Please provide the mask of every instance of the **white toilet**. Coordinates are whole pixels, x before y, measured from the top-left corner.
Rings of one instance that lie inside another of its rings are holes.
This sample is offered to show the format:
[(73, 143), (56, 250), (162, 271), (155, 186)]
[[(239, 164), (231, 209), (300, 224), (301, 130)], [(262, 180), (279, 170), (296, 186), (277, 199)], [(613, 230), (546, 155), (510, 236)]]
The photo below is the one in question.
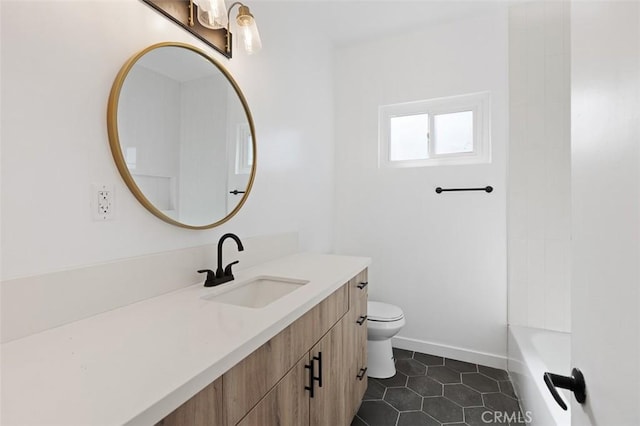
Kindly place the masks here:
[(396, 335), (405, 324), (404, 312), (397, 306), (385, 303), (373, 301), (368, 301), (368, 311), (367, 330), (368, 336), (367, 351), (368, 349), (367, 376), (375, 378), (388, 378), (394, 376), (396, 372), (393, 357), (391, 342), (391, 338)]

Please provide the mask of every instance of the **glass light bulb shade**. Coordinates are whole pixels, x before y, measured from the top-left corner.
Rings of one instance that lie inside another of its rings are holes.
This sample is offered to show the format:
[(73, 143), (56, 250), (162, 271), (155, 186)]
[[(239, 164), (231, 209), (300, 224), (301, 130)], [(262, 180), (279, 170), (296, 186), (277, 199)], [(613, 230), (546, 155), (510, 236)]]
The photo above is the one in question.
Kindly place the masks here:
[(241, 41), (243, 44), (245, 50), (249, 55), (257, 52), (263, 47), (255, 20), (249, 11), (249, 8), (245, 6), (240, 6), (238, 15), (236, 20), (237, 22)]
[(224, 0), (194, 0), (194, 2), (198, 7), (197, 18), (200, 24), (206, 28), (215, 29), (227, 28), (228, 24), (228, 18), (226, 6)]
[(211, 10), (213, 6), (212, 7), (213, 0), (193, 0), (193, 3), (197, 5), (198, 7), (199, 8), (204, 10), (207, 11)]

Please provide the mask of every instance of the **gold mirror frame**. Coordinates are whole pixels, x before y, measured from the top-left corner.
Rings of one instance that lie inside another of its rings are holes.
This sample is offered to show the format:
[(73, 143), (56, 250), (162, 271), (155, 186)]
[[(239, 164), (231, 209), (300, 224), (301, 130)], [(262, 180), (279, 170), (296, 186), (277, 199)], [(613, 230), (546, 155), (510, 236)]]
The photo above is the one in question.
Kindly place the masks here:
[[(131, 57), (123, 66), (116, 77), (109, 96), (107, 112), (107, 126), (109, 142), (112, 155), (120, 174), (131, 192), (135, 197), (147, 210), (160, 219), (168, 223), (184, 228), (197, 230), (208, 229), (218, 226), (228, 221), (241, 209), (250, 193), (255, 177), (257, 162), (255, 128), (252, 116), (245, 97), (237, 83), (230, 74), (220, 63), (203, 51), (188, 44), (177, 42), (164, 42), (149, 46)], [(119, 135), (117, 118), (118, 112), (118, 104), (122, 87), (127, 76), (132, 68), (140, 58), (151, 51), (163, 47), (178, 47), (187, 49), (200, 55), (210, 62), (222, 72), (234, 89), (241, 102), (249, 124), (252, 138), (253, 162), (248, 183), (243, 196), (234, 209), (221, 219), (213, 223), (200, 226), (191, 225), (180, 222), (162, 213), (144, 194), (136, 183), (127, 166), (121, 147)]]

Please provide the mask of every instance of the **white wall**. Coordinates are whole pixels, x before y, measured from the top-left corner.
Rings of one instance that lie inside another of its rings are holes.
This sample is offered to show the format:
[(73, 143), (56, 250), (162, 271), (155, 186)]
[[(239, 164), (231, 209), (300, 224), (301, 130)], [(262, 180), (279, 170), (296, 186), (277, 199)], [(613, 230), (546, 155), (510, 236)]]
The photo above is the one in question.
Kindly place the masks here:
[(535, 1), (511, 7), (509, 15), (509, 41), (510, 119), (508, 221), (509, 324), (570, 332), (571, 301), (570, 292), (570, 232), (571, 200), (570, 177), (571, 168), (570, 147), (570, 48), (569, 2), (557, 1)]
[(572, 222), (572, 365), (581, 369), (586, 380), (587, 400), (585, 406), (572, 402), (572, 422), (573, 426), (604, 425), (634, 426), (640, 424), (640, 136), (640, 5), (637, 1), (617, 2), (574, 2), (571, 7), (571, 86)]
[[(331, 213), (333, 209), (333, 172), (331, 59), (329, 42), (301, 31), (305, 21), (289, 13), (285, 3), (256, 4), (251, 11), (259, 18), (264, 47), (259, 54), (249, 57), (238, 51), (232, 61), (227, 61), (139, 0), (77, 2), (3, 1), (1, 5), (2, 179), (1, 209), (2, 223), (2, 280), (16, 278), (215, 242), (223, 232), (235, 232), (241, 237), (299, 230), (302, 250), (328, 251), (331, 246)], [(168, 40), (187, 42), (209, 51), (231, 71), (246, 95), (255, 119), (258, 148), (258, 172), (252, 193), (240, 213), (225, 225), (208, 231), (191, 231), (168, 225), (148, 213), (128, 191), (116, 169), (109, 150), (106, 127), (107, 98), (117, 72), (130, 56), (151, 44)], [(114, 184), (116, 188), (115, 221), (93, 222), (90, 210), (90, 183)]]
[[(446, 23), (411, 33), (391, 35), (386, 39), (352, 44), (337, 49), (335, 56), (336, 195), (335, 252), (373, 257), (370, 273), (370, 299), (394, 303), (404, 310), (407, 323), (394, 343), (399, 346), (503, 367), (506, 350), (506, 167), (508, 78), (507, 73), (507, 10), (502, 9), (490, 14)], [(378, 169), (378, 109), (380, 105), (480, 92), (491, 91), (491, 119), (492, 164), (481, 165), (388, 169)], [(451, 193), (436, 195), (435, 187), (476, 187), (494, 185), (494, 193)]]

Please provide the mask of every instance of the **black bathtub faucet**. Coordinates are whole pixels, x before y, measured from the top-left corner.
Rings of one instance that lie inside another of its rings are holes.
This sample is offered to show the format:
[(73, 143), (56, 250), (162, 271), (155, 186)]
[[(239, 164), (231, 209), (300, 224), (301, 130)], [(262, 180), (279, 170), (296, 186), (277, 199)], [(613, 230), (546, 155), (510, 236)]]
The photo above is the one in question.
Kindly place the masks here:
[(197, 273), (207, 273), (207, 277), (204, 284), (205, 287), (210, 287), (219, 285), (233, 280), (234, 278), (232, 271), (232, 266), (240, 262), (237, 260), (230, 263), (223, 269), (222, 264), (222, 249), (224, 241), (229, 238), (233, 239), (237, 245), (238, 251), (245, 251), (242, 243), (238, 236), (232, 233), (226, 233), (218, 240), (217, 257), (217, 268), (215, 274), (211, 269), (198, 270)]

